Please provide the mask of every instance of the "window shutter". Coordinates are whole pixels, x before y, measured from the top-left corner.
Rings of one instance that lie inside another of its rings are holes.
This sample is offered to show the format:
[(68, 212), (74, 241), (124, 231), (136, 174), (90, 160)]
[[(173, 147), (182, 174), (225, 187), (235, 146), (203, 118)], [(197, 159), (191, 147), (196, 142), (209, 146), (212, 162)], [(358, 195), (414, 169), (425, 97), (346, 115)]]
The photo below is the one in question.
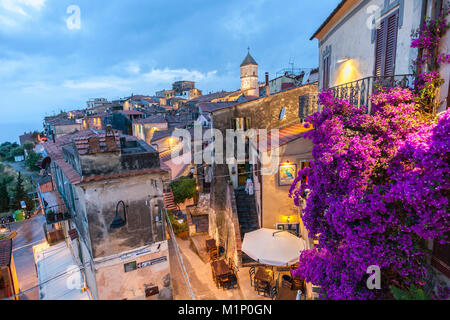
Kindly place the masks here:
[(393, 76), (395, 72), (396, 52), (397, 45), (398, 25), (398, 11), (388, 18), (387, 31), (386, 52), (385, 65), (384, 76)]
[(251, 126), (251, 118), (245, 118), (245, 127), (244, 129), (245, 131), (250, 130)]
[(330, 57), (328, 54), (327, 56), (323, 58), (323, 79), (322, 77), (323, 83), (323, 89), (325, 89), (329, 88), (329, 84), (330, 68)]
[(396, 52), (397, 45), (398, 25), (398, 10), (396, 12), (385, 18), (381, 20), (380, 25), (376, 32), (375, 58), (374, 69), (374, 75), (378, 77), (381, 76), (393, 76), (395, 72)]
[(374, 75), (378, 77), (382, 75), (382, 71), (384, 68), (385, 46), (385, 37), (386, 25), (385, 20), (382, 20), (379, 27), (376, 31), (376, 39), (375, 60), (375, 66)]

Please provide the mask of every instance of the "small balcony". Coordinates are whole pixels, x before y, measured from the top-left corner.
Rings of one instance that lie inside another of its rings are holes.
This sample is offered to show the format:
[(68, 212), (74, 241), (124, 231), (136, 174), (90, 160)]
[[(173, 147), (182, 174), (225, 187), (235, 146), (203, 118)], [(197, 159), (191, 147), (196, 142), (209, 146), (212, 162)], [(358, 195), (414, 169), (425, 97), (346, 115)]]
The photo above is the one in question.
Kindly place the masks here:
[(371, 103), (370, 98), (377, 89), (382, 87), (387, 88), (400, 87), (406, 89), (413, 89), (415, 76), (411, 74), (405, 74), (401, 75), (387, 76), (378, 77), (372, 76), (361, 79), (330, 88), (334, 97), (344, 100), (348, 100), (350, 103), (359, 107), (364, 106), (367, 108), (367, 112), (370, 113), (371, 109)]
[(52, 224), (62, 222), (71, 219), (71, 216), (65, 204), (61, 204), (54, 206), (45, 208), (45, 213), (46, 219), (48, 224)]

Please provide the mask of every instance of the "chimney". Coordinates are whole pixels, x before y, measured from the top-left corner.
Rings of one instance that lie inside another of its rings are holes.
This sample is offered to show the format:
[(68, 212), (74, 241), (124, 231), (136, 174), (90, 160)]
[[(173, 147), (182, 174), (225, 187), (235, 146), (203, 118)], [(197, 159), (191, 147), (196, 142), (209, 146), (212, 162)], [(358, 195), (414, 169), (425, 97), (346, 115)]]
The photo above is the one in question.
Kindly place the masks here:
[(269, 74), (267, 71), (265, 74), (265, 79), (266, 95), (267, 97), (270, 96), (270, 92), (269, 79)]
[(88, 140), (89, 148), (89, 152), (90, 154), (94, 154), (99, 152), (101, 151), (99, 143), (99, 138), (95, 136), (96, 137), (90, 137)]
[(106, 129), (105, 140), (106, 147), (107, 151), (115, 151), (117, 150), (117, 146), (114, 132), (111, 125), (108, 125)]

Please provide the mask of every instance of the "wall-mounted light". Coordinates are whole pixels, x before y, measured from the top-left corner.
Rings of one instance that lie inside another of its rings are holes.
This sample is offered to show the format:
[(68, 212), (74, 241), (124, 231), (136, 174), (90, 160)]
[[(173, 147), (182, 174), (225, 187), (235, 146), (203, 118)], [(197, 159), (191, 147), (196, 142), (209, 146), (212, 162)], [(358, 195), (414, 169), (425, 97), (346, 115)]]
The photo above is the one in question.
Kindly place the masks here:
[[(119, 201), (116, 207), (116, 215), (113, 220), (113, 221), (110, 226), (111, 229), (118, 229), (123, 227), (126, 225), (127, 219), (126, 206), (124, 202), (123, 201)], [(122, 203), (123, 209), (123, 214), (124, 218), (122, 219), (119, 215), (119, 207)]]
[(344, 57), (340, 59), (336, 62), (339, 64), (343, 63), (350, 60), (350, 58), (348, 57)]

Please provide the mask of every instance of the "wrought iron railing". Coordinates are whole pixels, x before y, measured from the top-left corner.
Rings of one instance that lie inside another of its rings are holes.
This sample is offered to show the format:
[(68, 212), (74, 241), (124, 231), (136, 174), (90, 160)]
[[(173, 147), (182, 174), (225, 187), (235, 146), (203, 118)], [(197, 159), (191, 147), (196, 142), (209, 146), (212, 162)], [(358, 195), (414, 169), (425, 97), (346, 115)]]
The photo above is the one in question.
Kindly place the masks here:
[(377, 89), (382, 87), (386, 88), (399, 87), (412, 89), (414, 85), (414, 75), (410, 74), (399, 75), (378, 77), (373, 76), (361, 79), (330, 88), (334, 97), (344, 100), (348, 100), (352, 104), (356, 105), (359, 107), (364, 106), (367, 108), (367, 112), (371, 112), (371, 103), (370, 98)]
[(45, 213), (46, 219), (48, 224), (52, 224), (64, 221), (71, 219), (71, 216), (65, 204), (60, 204), (58, 205), (45, 207)]

